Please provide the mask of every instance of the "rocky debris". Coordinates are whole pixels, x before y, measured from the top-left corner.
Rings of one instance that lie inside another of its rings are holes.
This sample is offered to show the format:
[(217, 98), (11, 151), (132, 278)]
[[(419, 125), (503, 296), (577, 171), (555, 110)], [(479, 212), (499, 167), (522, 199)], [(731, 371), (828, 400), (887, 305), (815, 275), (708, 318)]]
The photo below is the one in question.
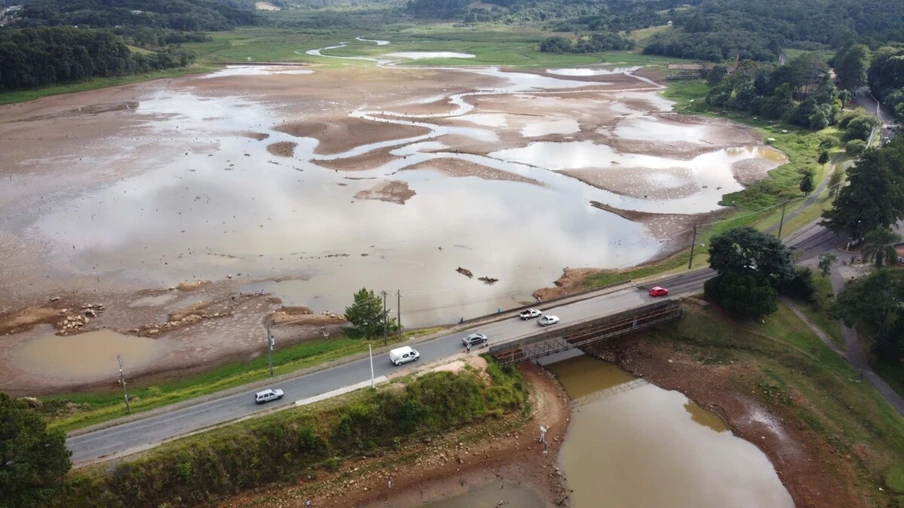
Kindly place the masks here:
[(149, 325), (130, 330), (130, 333), (134, 333), (140, 336), (152, 336), (169, 331), (177, 329), (206, 320), (218, 319), (234, 316), (233, 312), (227, 312), (201, 313), (192, 313), (177, 317), (173, 317), (165, 323), (158, 325)]
[(49, 299), (50, 302), (56, 302), (60, 300), (62, 298), (58, 296), (54, 296)]
[(198, 280), (196, 281), (188, 282), (184, 282), (179, 284), (173, 288), (169, 288), (171, 290), (175, 289), (180, 291), (187, 292), (193, 291), (207, 285), (211, 283), (211, 281), (205, 280)]
[(499, 281), (499, 279), (490, 277), (483, 276), (485, 277), (481, 277), (478, 279), (488, 285), (492, 285)]
[(345, 316), (329, 311), (323, 311), (319, 313), (315, 313), (308, 308), (303, 306), (289, 307), (284, 306), (265, 317), (267, 321), (274, 325), (318, 325), (322, 326), (327, 325), (343, 324), (347, 322)]
[(459, 273), (468, 277), (469, 279), (473, 277), (473, 273), (469, 270), (461, 267), (459, 267), (455, 270)]
[(34, 397), (25, 396), (15, 399), (26, 402), (30, 407), (35, 409), (39, 409), (43, 408), (43, 403), (38, 399)]

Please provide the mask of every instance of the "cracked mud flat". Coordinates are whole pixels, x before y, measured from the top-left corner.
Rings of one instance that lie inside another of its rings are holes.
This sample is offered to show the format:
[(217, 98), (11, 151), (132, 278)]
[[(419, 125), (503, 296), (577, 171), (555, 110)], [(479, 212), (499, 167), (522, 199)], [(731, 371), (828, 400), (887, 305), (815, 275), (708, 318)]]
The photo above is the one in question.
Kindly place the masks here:
[[(314, 69), (258, 72), (251, 80), (229, 72), (142, 83), (0, 107), (0, 149), (3, 153), (0, 232), (0, 327), (24, 309), (45, 308), (52, 296), (62, 296), (72, 307), (86, 302), (104, 303), (108, 310), (79, 330), (108, 328), (126, 331), (165, 323), (173, 309), (194, 303), (158, 295), (184, 281), (211, 280), (209, 301), (233, 302), (232, 297), (264, 291), (263, 303), (233, 309), (233, 316), (191, 324), (191, 334), (163, 328), (153, 339), (167, 344), (166, 353), (146, 371), (151, 375), (202, 368), (216, 362), (260, 354), (262, 316), (281, 306), (305, 306), (315, 313), (343, 310), (360, 287), (402, 291), (403, 324), (409, 328), (450, 322), (533, 301), (532, 292), (558, 278), (563, 266), (630, 267), (662, 255), (670, 247), (661, 240), (693, 213), (717, 213), (719, 199), (777, 163), (747, 128), (716, 120), (690, 119), (674, 115), (654, 84), (623, 74), (576, 78), (492, 69)], [(5, 365), (14, 346), (53, 332), (45, 324), (57, 317), (45, 317), (0, 340)], [(62, 388), (66, 381), (43, 382), (43, 373), (2, 370), (10, 390)], [(463, 278), (454, 271), (458, 265), (500, 279), (493, 285)], [(645, 222), (625, 218), (628, 211), (648, 214), (660, 222), (658, 234)], [(592, 208), (595, 200), (619, 214)], [(648, 139), (651, 129), (668, 144)], [(97, 383), (110, 377), (98, 372)]]

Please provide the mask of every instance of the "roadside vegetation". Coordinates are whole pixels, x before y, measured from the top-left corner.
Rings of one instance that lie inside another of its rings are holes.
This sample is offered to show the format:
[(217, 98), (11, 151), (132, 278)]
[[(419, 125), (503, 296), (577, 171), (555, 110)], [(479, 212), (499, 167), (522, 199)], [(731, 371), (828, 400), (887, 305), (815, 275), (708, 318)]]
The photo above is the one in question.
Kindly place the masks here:
[(377, 454), (386, 449), (403, 449), (408, 441), (431, 436), (466, 425), (478, 425), (484, 420), (527, 409), (527, 387), (516, 369), (490, 363), (485, 377), (474, 371), (431, 373), (409, 380), (403, 385), (396, 383), (378, 390), (366, 390), (335, 401), (329, 401), (310, 407), (280, 411), (271, 415), (224, 427), (163, 445), (135, 459), (113, 466), (82, 469), (67, 477), (58, 497), (46, 506), (85, 507), (134, 507), (189, 506), (211, 503), (240, 491), (276, 482), (293, 482), (302, 476), (313, 478), (324, 472), (337, 470), (346, 458)]
[[(262, 355), (248, 362), (236, 362), (217, 367), (203, 373), (148, 386), (141, 384), (129, 384), (130, 402), (132, 413), (146, 412), (160, 407), (269, 379), (268, 357)], [(121, 392), (104, 392), (70, 393), (40, 398), (43, 404), (41, 411), (51, 429), (59, 429), (67, 432), (127, 415)], [(280, 376), (341, 360), (357, 355), (366, 355), (369, 343), (374, 349), (382, 347), (382, 340), (369, 341), (342, 336), (336, 338), (307, 341), (288, 347), (275, 349), (273, 356), (274, 376)], [(442, 327), (405, 331), (403, 335), (403, 341), (441, 331)], [(396, 335), (390, 335), (391, 344), (397, 342)]]
[(853, 489), (870, 506), (898, 506), (898, 497), (904, 494), (904, 484), (901, 480), (901, 466), (904, 462), (904, 421), (896, 411), (837, 354), (812, 333), (784, 304), (779, 303), (776, 312), (760, 321), (738, 322), (727, 317), (717, 309), (703, 310), (689, 305), (684, 319), (651, 330), (645, 336), (651, 341), (665, 344), (705, 365), (712, 365), (726, 372), (737, 392), (756, 399), (782, 420), (781, 426), (803, 435), (835, 462), (825, 465), (826, 471), (836, 471), (837, 479), (845, 489)]

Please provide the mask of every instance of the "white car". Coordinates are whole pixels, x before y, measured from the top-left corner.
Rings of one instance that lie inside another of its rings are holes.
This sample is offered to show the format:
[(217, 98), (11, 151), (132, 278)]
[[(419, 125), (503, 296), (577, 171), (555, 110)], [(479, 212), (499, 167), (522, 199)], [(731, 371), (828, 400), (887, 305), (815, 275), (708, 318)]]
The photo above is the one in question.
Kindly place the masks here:
[(539, 310), (531, 308), (521, 312), (519, 316), (522, 320), (526, 320), (535, 318), (540, 316), (543, 313)]
[(551, 315), (545, 315), (538, 320), (538, 324), (541, 326), (547, 326), (556, 324), (560, 321), (559, 317)]
[(279, 389), (268, 389), (263, 391), (255, 393), (255, 402), (260, 404), (274, 400), (282, 399), (284, 395), (283, 390)]

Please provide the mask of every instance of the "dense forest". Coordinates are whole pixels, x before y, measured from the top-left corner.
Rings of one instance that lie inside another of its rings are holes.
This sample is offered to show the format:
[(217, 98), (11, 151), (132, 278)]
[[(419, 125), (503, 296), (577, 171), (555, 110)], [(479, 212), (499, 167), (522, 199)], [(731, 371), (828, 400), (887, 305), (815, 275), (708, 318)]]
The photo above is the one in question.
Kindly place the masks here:
[(221, 31), (255, 24), (256, 16), (252, 10), (239, 8), (240, 3), (229, 4), (207, 0), (169, 0), (162, 2), (151, 0), (34, 0), (24, 4), (14, 25), (18, 28), (67, 25), (91, 28), (147, 27), (185, 31)]
[(741, 59), (770, 60), (776, 59), (782, 47), (792, 47), (804, 49), (819, 49), (836, 48), (853, 39), (865, 41), (904, 41), (904, 2), (889, 2), (885, 0), (786, 0), (779, 2), (768, 0), (704, 0), (692, 9), (679, 9), (670, 14), (675, 27), (680, 29), (657, 34), (650, 45), (644, 49), (648, 53), (718, 62), (739, 55)]
[(11, 90), (43, 86), (80, 80), (95, 77), (112, 77), (188, 65), (194, 61), (194, 55), (190, 52), (173, 48), (154, 53), (140, 54), (131, 52), (118, 36), (107, 30), (78, 29), (71, 27), (42, 27), (33, 29), (11, 30), (0, 30), (0, 90)]
[(853, 91), (868, 85), (873, 94), (898, 118), (904, 120), (904, 48), (899, 47), (881, 46), (872, 49), (864, 44), (848, 43), (838, 50), (831, 62), (837, 75), (839, 86), (848, 90)]
[[(830, 75), (828, 63), (818, 53), (806, 53), (786, 65), (777, 67), (748, 60), (740, 62), (731, 72), (724, 66), (714, 66), (707, 79), (710, 88), (706, 100), (709, 105), (739, 110), (773, 119), (781, 118), (791, 123), (814, 129), (821, 129), (838, 122), (843, 102)], [(845, 98), (851, 98), (849, 92)]]
[[(10, 25), (0, 28), (0, 90), (13, 90), (60, 84), (97, 77), (115, 77), (188, 65), (194, 61), (194, 54), (179, 47), (182, 43), (207, 41), (211, 38), (203, 32), (225, 30), (256, 23), (257, 18), (250, 0), (168, 0), (164, 2), (148, 0), (34, 0), (25, 2)], [(150, 50), (146, 53), (131, 52), (127, 44)]]

